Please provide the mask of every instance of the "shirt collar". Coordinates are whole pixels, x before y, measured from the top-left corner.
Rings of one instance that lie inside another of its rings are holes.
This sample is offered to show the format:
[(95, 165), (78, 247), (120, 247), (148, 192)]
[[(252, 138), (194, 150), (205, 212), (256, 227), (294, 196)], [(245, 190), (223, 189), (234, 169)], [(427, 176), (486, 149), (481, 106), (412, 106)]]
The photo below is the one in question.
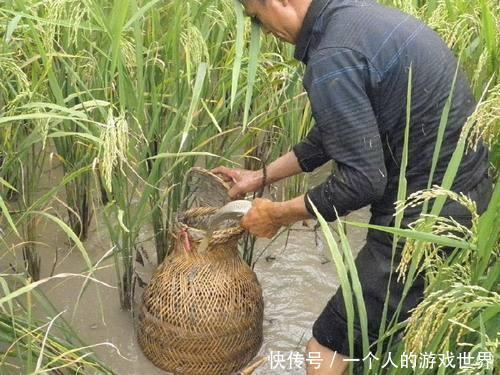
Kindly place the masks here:
[(310, 44), (313, 33), (314, 26), (317, 21), (319, 16), (321, 15), (328, 4), (332, 0), (312, 0), (312, 1), (307, 11), (304, 19), (303, 24), (299, 33), (296, 45), (294, 57), (302, 62), (306, 62), (308, 49)]

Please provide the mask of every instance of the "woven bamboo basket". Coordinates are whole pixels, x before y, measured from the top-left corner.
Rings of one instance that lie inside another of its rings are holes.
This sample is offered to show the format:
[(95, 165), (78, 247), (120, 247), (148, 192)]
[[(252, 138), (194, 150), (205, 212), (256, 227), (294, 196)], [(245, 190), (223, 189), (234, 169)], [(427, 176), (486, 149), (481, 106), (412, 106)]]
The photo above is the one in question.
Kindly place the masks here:
[(217, 209), (209, 207), (202, 207), (189, 210), (179, 217), (176, 240), (173, 251), (158, 268), (144, 293), (138, 319), (138, 342), (144, 353), (155, 365), (167, 371), (177, 374), (231, 374), (245, 366), (257, 353), (262, 343), (263, 301), (261, 288), (255, 274), (242, 259), (238, 252), (237, 243), (243, 232), (242, 228), (234, 226), (215, 231), (210, 238), (206, 239), (203, 227), (207, 220)]

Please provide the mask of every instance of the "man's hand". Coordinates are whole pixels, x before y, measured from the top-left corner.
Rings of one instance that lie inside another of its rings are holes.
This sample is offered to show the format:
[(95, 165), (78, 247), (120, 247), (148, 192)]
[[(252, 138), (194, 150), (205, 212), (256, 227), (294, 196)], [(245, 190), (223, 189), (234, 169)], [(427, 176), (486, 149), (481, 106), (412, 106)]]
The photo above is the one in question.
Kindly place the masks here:
[(229, 182), (232, 184), (228, 194), (232, 199), (244, 197), (246, 193), (255, 192), (262, 188), (264, 181), (263, 173), (261, 170), (257, 171), (254, 171), (242, 169), (234, 169), (221, 166), (211, 170), (212, 173), (221, 175), (224, 181)]
[(272, 238), (279, 230), (283, 226), (289, 225), (298, 221), (312, 218), (311, 214), (306, 210), (304, 196), (300, 196), (291, 200), (283, 202), (273, 202), (267, 199), (258, 198), (253, 201), (252, 207), (246, 215), (242, 218), (241, 225), (251, 233), (260, 237)]
[(243, 218), (240, 224), (251, 233), (259, 237), (272, 238), (278, 232), (282, 225), (277, 219), (275, 215), (277, 208), (279, 204), (266, 199), (256, 198), (252, 203), (252, 207), (249, 211)]
[(246, 193), (255, 192), (262, 188), (264, 184), (267, 185), (274, 183), (288, 177), (301, 173), (302, 171), (298, 161), (292, 150), (274, 161), (266, 168), (266, 177), (264, 182), (264, 174), (262, 170), (253, 171), (249, 170), (234, 168), (236, 169), (220, 166), (210, 171), (213, 173), (220, 174), (225, 181), (233, 184), (228, 193), (231, 198), (242, 198)]

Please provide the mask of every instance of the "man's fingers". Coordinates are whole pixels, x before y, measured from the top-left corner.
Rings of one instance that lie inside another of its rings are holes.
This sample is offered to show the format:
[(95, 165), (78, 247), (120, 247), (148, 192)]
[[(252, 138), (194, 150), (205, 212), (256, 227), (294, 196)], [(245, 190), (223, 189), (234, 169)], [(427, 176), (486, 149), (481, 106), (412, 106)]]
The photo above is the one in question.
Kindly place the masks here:
[(232, 181), (234, 182), (237, 175), (238, 175), (238, 171), (235, 170), (224, 166), (220, 166), (211, 170), (210, 172), (216, 174), (222, 175), (225, 181)]
[(209, 171), (212, 173), (217, 174), (225, 174), (228, 168), (224, 166), (219, 166)]
[(238, 189), (237, 185), (233, 185), (228, 191), (228, 194), (231, 199), (240, 199), (244, 198), (245, 194)]
[(240, 221), (240, 223), (241, 227), (242, 227), (247, 230), (249, 230), (249, 228), (247, 222), (248, 221), (247, 216), (249, 214), (245, 215), (244, 215)]

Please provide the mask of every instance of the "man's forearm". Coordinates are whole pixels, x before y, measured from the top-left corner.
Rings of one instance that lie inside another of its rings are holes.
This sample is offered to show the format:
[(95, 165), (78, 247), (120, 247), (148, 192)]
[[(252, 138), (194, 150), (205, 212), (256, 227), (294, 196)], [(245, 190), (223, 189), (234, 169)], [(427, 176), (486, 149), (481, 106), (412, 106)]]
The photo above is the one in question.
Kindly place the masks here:
[[(265, 185), (270, 185), (268, 184), (274, 183), (283, 179), (289, 177), (299, 174), (303, 172), (297, 159), (294, 152), (290, 151), (277, 159), (270, 164), (266, 167), (265, 176)], [(263, 173), (263, 169), (259, 171)]]
[(313, 218), (313, 217), (306, 208), (304, 195), (302, 195), (287, 201), (283, 202), (274, 202), (275, 209), (272, 215), (276, 223), (282, 226), (290, 225), (298, 221)]

